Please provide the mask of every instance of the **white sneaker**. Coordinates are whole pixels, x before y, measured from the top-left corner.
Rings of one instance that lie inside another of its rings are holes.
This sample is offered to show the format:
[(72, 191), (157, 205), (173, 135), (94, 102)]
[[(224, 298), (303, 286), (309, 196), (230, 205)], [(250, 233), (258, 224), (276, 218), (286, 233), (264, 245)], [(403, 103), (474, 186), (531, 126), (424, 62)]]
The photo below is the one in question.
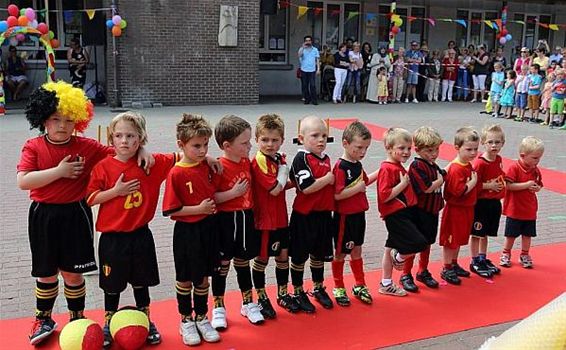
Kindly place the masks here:
[(257, 304), (255, 303), (250, 303), (246, 304), (243, 304), (241, 310), (241, 315), (248, 318), (249, 322), (253, 324), (260, 324), (264, 322), (264, 318)]
[(420, 103), (419, 102), (415, 97), (415, 100), (414, 98), (412, 102), (416, 104)]
[(472, 99), (470, 102), (470, 103), (474, 103), (478, 101), (476, 99)]
[(387, 101), (383, 101), (383, 105), (387, 105)]
[(218, 308), (213, 308), (212, 313), (212, 319), (211, 323), (212, 327), (218, 330), (219, 329), (226, 329), (227, 327), (226, 311), (225, 307), (216, 307)]
[(213, 328), (208, 319), (206, 317), (201, 320), (195, 322), (196, 326), (196, 327), (202, 336), (203, 339), (207, 342), (217, 342), (220, 340), (220, 336), (218, 332)]
[(409, 101), (407, 97), (405, 100), (405, 103), (409, 103)]
[(179, 331), (185, 345), (193, 346), (197, 345), (201, 343), (201, 339), (197, 330), (195, 322), (190, 320), (185, 322), (181, 322), (179, 327)]

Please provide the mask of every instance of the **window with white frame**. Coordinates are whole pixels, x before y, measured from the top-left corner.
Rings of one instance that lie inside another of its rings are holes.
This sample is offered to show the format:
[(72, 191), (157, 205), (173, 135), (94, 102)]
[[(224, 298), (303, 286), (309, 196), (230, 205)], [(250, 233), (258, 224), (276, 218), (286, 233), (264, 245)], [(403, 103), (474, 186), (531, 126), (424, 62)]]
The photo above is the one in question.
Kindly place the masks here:
[(359, 41), (361, 40), (360, 32), (361, 12), (361, 5), (356, 2), (320, 1), (307, 1), (307, 6), (309, 10), (307, 14), (307, 18), (313, 39), (314, 45), (321, 49), (325, 44), (332, 50), (336, 50), (340, 44), (348, 39)]
[(513, 30), (512, 34), (515, 41), (515, 35), (517, 35), (517, 41), (522, 46), (532, 49), (538, 47), (539, 41), (544, 40), (550, 44), (552, 39), (552, 32), (550, 29), (536, 24), (539, 23), (548, 24), (552, 22), (552, 15), (530, 14), (517, 13), (513, 17), (514, 21), (518, 21), (522, 23), (513, 23)]
[(288, 62), (287, 57), (287, 38), (288, 16), (288, 8), (279, 8), (276, 14), (272, 15), (260, 15), (259, 57), (259, 62), (263, 64), (284, 64)]
[[(421, 43), (424, 38), (424, 25), (425, 9), (424, 7), (411, 7), (407, 8), (403, 7), (397, 7), (395, 13), (401, 16), (403, 22), (399, 29), (399, 31), (395, 37), (394, 47), (397, 49), (401, 47), (407, 48), (412, 40)], [(387, 16), (390, 12), (390, 5), (380, 5), (378, 9), (379, 14), (378, 23), (379, 42), (380, 46), (384, 45), (388, 45), (389, 41), (390, 21), (389, 17)], [(418, 18), (412, 21), (407, 18), (409, 15)]]
[(463, 20), (467, 23), (466, 27), (459, 24), (456, 25), (456, 42), (458, 47), (464, 47), (471, 45), (477, 46), (483, 44), (490, 50), (497, 46), (496, 39), (496, 31), (484, 21), (493, 21), (498, 18), (499, 18), (500, 14), (494, 11), (470, 10), (466, 9), (457, 9), (457, 19)]

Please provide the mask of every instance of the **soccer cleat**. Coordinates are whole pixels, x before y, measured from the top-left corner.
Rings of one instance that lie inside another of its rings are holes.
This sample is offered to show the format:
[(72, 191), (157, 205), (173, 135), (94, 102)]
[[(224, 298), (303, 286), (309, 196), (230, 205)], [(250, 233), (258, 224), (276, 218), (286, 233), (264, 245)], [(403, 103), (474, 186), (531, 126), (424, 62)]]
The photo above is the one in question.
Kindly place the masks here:
[(334, 288), (333, 290), (333, 294), (337, 304), (340, 306), (348, 306), (350, 305), (350, 301), (346, 293), (346, 289), (344, 288)]
[(492, 273), (493, 275), (498, 274), (502, 271), (498, 267), (494, 265), (490, 259), (485, 259), (485, 263), (486, 265)]
[(193, 346), (197, 345), (201, 343), (201, 339), (195, 323), (196, 322), (190, 320), (180, 322), (179, 330), (180, 334), (185, 345)]
[(304, 291), (299, 292), (299, 293), (294, 295), (294, 298), (298, 305), (300, 309), (301, 310), (307, 313), (311, 313), (315, 312), (315, 308), (313, 304), (310, 301), (307, 295)]
[(470, 277), (470, 272), (465, 270), (461, 266), (456, 263), (453, 263), (452, 268), (452, 269), (456, 274), (459, 277)]
[(433, 278), (431, 274), (428, 270), (424, 270), (423, 272), (419, 273), (416, 274), (416, 280), (420, 282), (425, 284), (427, 287), (432, 288), (438, 288), (439, 285), (437, 281)]
[(157, 329), (154, 323), (150, 321), (149, 326), (148, 335), (145, 342), (151, 345), (156, 345), (161, 343), (161, 335)]
[(208, 319), (208, 318), (204, 317), (202, 320), (198, 321), (195, 322), (196, 327), (204, 340), (207, 342), (217, 342), (220, 340), (220, 336), (218, 332), (213, 328)]
[(418, 291), (418, 287), (414, 282), (413, 276), (411, 274), (407, 274), (402, 276), (401, 276), (400, 280), (401, 286), (402, 284), (403, 289), (409, 292), (415, 293)]
[(533, 266), (532, 258), (528, 255), (520, 255), (519, 260), (523, 268), (532, 268)]
[(316, 288), (310, 293), (315, 299), (320, 304), (326, 309), (330, 309), (333, 307), (333, 303), (326, 291), (324, 286), (319, 288)]
[(50, 318), (44, 318), (36, 319), (33, 325), (31, 332), (29, 336), (31, 346), (32, 345), (36, 345), (38, 344), (48, 337), (55, 331), (57, 327), (57, 323), (53, 319), (49, 317)]
[(505, 267), (511, 267), (511, 255), (506, 253), (502, 253), (500, 257), (500, 260), (499, 265)]
[(264, 319), (274, 319), (276, 316), (276, 312), (273, 307), (269, 299), (270, 298), (260, 298), (262, 299), (258, 299), (258, 305), (261, 313), (264, 317)]
[(395, 283), (391, 283), (390, 285), (386, 286), (380, 283), (379, 293), (382, 294), (402, 297), (407, 296), (407, 292), (402, 288), (397, 286)]
[(278, 305), (288, 311), (288, 312), (295, 313), (301, 310), (301, 309), (297, 303), (297, 301), (291, 295), (287, 294), (280, 296), (278, 296), (277, 301)]
[(486, 278), (491, 278), (493, 274), (485, 263), (484, 261), (477, 261), (479, 262), (472, 261), (470, 264), (470, 271), (475, 273), (480, 276)]
[(104, 335), (103, 344), (103, 348), (105, 349), (109, 349), (111, 346), (113, 342), (113, 339), (110, 331), (109, 324), (105, 324), (103, 328), (103, 337)]
[(442, 270), (440, 275), (442, 279), (443, 279), (450, 284), (456, 285), (460, 285), (461, 284), (461, 280), (453, 269), (446, 269), (446, 268)]
[(216, 329), (217, 330), (222, 329), (226, 329), (227, 327), (226, 311), (225, 307), (217, 307), (212, 309), (212, 319), (211, 323), (212, 327)]
[(401, 271), (403, 270), (404, 262), (405, 261), (401, 261), (397, 260), (396, 256), (398, 252), (397, 249), (393, 248), (390, 251), (390, 255), (391, 261), (393, 266), (396, 270)]
[(253, 324), (260, 324), (264, 322), (264, 318), (260, 310), (258, 305), (255, 303), (246, 303), (248, 304), (243, 304), (241, 308), (241, 315), (247, 318), (248, 318), (249, 322)]
[(364, 285), (353, 286), (352, 291), (353, 295), (357, 298), (363, 302), (367, 304), (372, 304), (373, 300), (368, 288)]

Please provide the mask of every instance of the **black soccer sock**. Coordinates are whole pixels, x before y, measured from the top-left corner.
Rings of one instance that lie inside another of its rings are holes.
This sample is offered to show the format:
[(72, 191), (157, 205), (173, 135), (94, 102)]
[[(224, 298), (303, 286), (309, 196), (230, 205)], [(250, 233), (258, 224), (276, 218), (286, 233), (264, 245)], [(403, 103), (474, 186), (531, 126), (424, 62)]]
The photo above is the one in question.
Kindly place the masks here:
[(36, 297), (36, 318), (50, 318), (56, 299), (58, 295), (58, 281), (51, 283), (47, 283), (36, 281), (36, 287), (35, 291)]
[(311, 276), (312, 276), (313, 285), (315, 289), (324, 287), (323, 286), (324, 278), (324, 262), (319, 260), (315, 259), (311, 256), (310, 261)]
[(105, 324), (109, 324), (112, 317), (117, 311), (119, 306), (120, 298), (120, 293), (106, 293), (105, 291), (104, 295), (105, 313)]
[(253, 264), (252, 271), (252, 275), (253, 283), (257, 293), (259, 299), (266, 299), (267, 297), (265, 290), (265, 270), (267, 266), (267, 262), (262, 261), (255, 258)]
[(276, 264), (276, 268), (275, 271), (278, 288), (278, 296), (283, 296), (288, 293), (287, 288), (288, 283), (289, 279), (289, 264), (288, 260), (284, 261), (275, 260)]
[(253, 301), (252, 294), (252, 281), (250, 268), (248, 260), (245, 260), (236, 258), (232, 261), (234, 261), (234, 267), (236, 271), (237, 275), (237, 280), (239, 288), (242, 294), (243, 304), (247, 304)]
[(185, 287), (181, 286), (179, 282), (176, 282), (175, 288), (176, 290), (176, 296), (178, 304), (178, 311), (183, 321), (190, 320), (192, 316), (192, 311), (193, 311), (191, 298), (192, 286)]
[(224, 307), (224, 296), (226, 288), (226, 281), (228, 273), (230, 267), (230, 263), (228, 260), (227, 264), (222, 264), (219, 268), (214, 270), (212, 274), (212, 289), (214, 304), (214, 308), (220, 307)]
[(206, 317), (208, 311), (208, 307), (207, 300), (208, 302), (209, 287), (207, 283), (205, 286), (199, 286), (194, 288), (193, 296), (194, 302), (194, 309), (196, 316), (196, 321), (200, 321)]
[(83, 314), (85, 306), (86, 288), (84, 279), (81, 284), (76, 286), (71, 286), (65, 283), (64, 286), (64, 292), (67, 302), (70, 317), (70, 321), (78, 319), (84, 318)]
[(303, 291), (303, 281), (304, 267), (304, 263), (297, 264), (292, 262), (291, 263), (290, 270), (291, 278), (294, 289), (294, 293), (297, 294)]
[(149, 308), (150, 302), (149, 288), (147, 287), (138, 287), (134, 286), (133, 289), (134, 298), (136, 303), (136, 308), (139, 310), (143, 312), (147, 315), (148, 319), (150, 319), (150, 312)]

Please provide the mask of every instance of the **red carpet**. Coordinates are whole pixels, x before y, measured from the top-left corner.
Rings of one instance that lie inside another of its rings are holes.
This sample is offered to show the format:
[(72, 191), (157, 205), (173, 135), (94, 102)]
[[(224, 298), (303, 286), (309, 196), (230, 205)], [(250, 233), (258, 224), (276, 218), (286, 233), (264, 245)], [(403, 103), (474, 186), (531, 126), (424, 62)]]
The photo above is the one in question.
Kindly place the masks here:
[[(541, 172), (545, 189), (562, 194), (566, 194), (566, 183), (564, 180), (566, 173), (555, 170), (539, 167)], [(453, 144), (445, 142), (440, 147), (439, 158), (444, 160), (451, 161), (456, 157), (456, 151), (454, 148)], [(373, 139), (377, 141), (382, 141), (382, 135), (388, 129), (375, 124), (364, 122), (372, 134)], [(342, 130), (346, 128), (346, 126), (357, 119), (353, 118), (351, 119), (330, 119), (330, 126)], [(503, 158), (503, 163), (505, 170), (516, 160), (507, 158)]]
[[(253, 326), (244, 318), (239, 315), (240, 296), (238, 292), (229, 292), (227, 297), (229, 329), (222, 333), (222, 341), (217, 344), (205, 344), (206, 348), (217, 349), (289, 349), (298, 348), (325, 349), (370, 349), (418, 340), (485, 326), (522, 319), (547, 303), (566, 290), (566, 243), (532, 247), (532, 254), (536, 268), (526, 271), (515, 262), (519, 252), (514, 252), (512, 268), (506, 269), (490, 283), (476, 276), (464, 280), (461, 286), (442, 285), (439, 290), (422, 289), (419, 293), (403, 298), (379, 295), (376, 287), (380, 277), (380, 271), (373, 271), (367, 274), (367, 281), (374, 296), (374, 304), (369, 307), (354, 299), (348, 309), (335, 306), (333, 310), (327, 310), (317, 307), (317, 312), (312, 315), (303, 314), (291, 315), (277, 307), (278, 319), (259, 326)], [(163, 336), (163, 343), (157, 348), (148, 346), (144, 349), (184, 349), (178, 330), (178, 318), (175, 299), (152, 303), (152, 315)], [(32, 323), (32, 318), (1, 320), (2, 349), (31, 349), (26, 338)], [(57, 349), (58, 333), (38, 349)], [(102, 323), (103, 315), (101, 310), (87, 311), (87, 316)], [(54, 318), (60, 323), (59, 332), (67, 318), (67, 315), (58, 315)], [(430, 270), (438, 277), (439, 263), (433, 263)], [(346, 276), (346, 285), (351, 286), (353, 281), (351, 276)], [(327, 279), (326, 284), (330, 293), (332, 285), (331, 279)], [(272, 286), (268, 291), (274, 300), (275, 290)], [(461, 264), (467, 267), (468, 259), (461, 259)], [(494, 262), (499, 258), (492, 255)], [(268, 267), (273, 269), (273, 261)]]

